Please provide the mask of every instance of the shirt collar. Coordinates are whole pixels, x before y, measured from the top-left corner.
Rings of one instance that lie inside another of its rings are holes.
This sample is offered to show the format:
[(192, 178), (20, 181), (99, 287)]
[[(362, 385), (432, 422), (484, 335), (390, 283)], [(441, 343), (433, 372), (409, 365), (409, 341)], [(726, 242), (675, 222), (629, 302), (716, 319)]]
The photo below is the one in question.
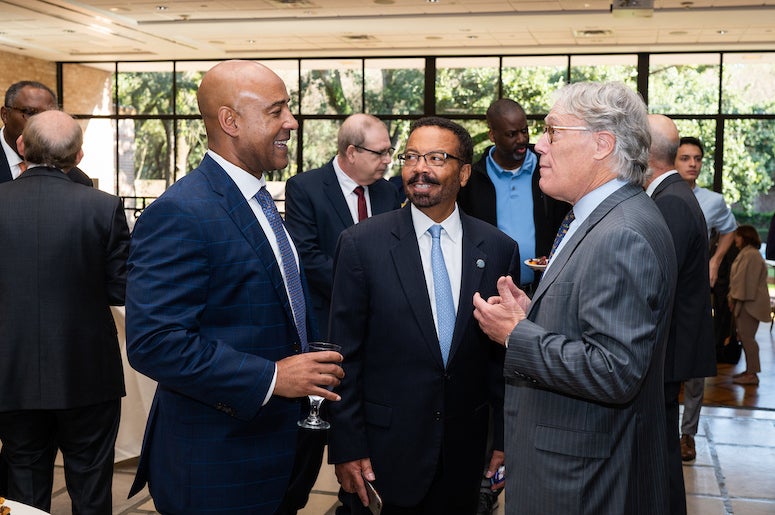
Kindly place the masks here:
[(261, 188), (266, 186), (266, 180), (263, 173), (260, 179), (230, 162), (209, 148), (207, 154), (221, 166), (237, 186), (245, 198), (249, 200), (255, 196)]
[(646, 189), (646, 193), (651, 197), (656, 189), (665, 179), (674, 174), (679, 173), (674, 169), (664, 173), (653, 180)]
[(594, 210), (599, 205), (608, 197), (616, 191), (628, 184), (628, 181), (616, 178), (607, 182), (586, 194), (573, 205), (575, 219), (574, 223), (582, 223)]
[[(455, 209), (446, 219), (439, 223), (452, 241), (456, 244), (461, 241), (462, 235), (462, 224), (457, 204), (455, 204)], [(416, 236), (418, 239), (433, 225), (438, 224), (426, 215), (414, 205), (412, 203), (411, 208), (412, 219)]]
[(333, 165), (336, 175), (338, 181), (343, 191), (352, 192), (358, 185), (352, 178), (347, 175), (341, 167), (338, 161), (338, 155), (333, 158)]
[(506, 170), (497, 163), (492, 156), (497, 147), (492, 146), (489, 151), (487, 157), (487, 169), (493, 171), (500, 176), (507, 174), (517, 176), (524, 174), (531, 175), (535, 169), (537, 161), (537, 155), (528, 148), (521, 166), (516, 170)]

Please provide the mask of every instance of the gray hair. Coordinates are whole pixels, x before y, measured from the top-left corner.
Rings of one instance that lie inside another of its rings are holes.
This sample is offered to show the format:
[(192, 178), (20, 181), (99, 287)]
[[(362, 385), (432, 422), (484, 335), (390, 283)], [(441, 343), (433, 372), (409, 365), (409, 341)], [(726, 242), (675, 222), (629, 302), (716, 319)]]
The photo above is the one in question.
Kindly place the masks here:
[(643, 185), (647, 175), (649, 151), (651, 140), (646, 106), (640, 95), (621, 82), (580, 82), (567, 85), (558, 91), (555, 108), (567, 114), (580, 118), (594, 131), (607, 131), (615, 136), (615, 148), (612, 156), (619, 178), (639, 186)]

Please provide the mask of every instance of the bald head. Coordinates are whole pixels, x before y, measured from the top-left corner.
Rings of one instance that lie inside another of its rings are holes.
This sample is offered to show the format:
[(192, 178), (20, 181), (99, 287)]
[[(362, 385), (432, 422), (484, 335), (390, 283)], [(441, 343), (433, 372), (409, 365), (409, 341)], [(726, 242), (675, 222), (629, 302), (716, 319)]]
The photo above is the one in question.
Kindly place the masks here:
[(666, 116), (659, 114), (648, 114), (649, 129), (651, 137), (651, 144), (649, 154), (649, 168), (652, 174), (650, 181), (669, 171), (675, 169), (675, 158), (679, 143), (679, 132), (674, 122)]
[(80, 126), (70, 115), (58, 110), (50, 110), (35, 115), (29, 119), (18, 141), (19, 148), (24, 157), (26, 163), (55, 167), (67, 171), (77, 165), (82, 156), (83, 135)]
[(198, 105), (204, 122), (208, 140), (208, 147), (230, 162), (256, 176), (260, 176), (262, 172), (282, 169), (288, 164), (287, 145), (291, 131), (299, 128), (288, 107), (289, 99), (285, 85), (278, 75), (265, 66), (252, 61), (232, 60), (219, 63), (206, 73), (197, 92)]

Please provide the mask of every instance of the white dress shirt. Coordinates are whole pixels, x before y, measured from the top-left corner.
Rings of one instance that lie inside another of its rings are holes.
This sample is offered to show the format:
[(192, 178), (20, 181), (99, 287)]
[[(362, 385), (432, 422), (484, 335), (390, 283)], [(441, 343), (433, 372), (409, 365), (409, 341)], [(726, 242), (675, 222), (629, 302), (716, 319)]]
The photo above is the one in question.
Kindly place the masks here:
[[(354, 191), (358, 184), (344, 172), (338, 162), (338, 155), (333, 160), (333, 164), (337, 179), (355, 224), (359, 222), (357, 203), (358, 197)], [(366, 201), (367, 215), (371, 217), (372, 213), (368, 186), (364, 186), (364, 196)]]
[(21, 164), (23, 161), (13, 148), (9, 145), (5, 139), (4, 132), (5, 128), (3, 127), (0, 131), (0, 143), (10, 168), (13, 180), (17, 179), (21, 173)]
[[(462, 240), (463, 234), (459, 211), (457, 205), (452, 214), (438, 225), (443, 226), (440, 240), (445, 263), (451, 286), (455, 311), (458, 312), (462, 275)], [(428, 230), (435, 222), (413, 205), (411, 205), (412, 220), (419, 247), (421, 260), (435, 325), (438, 334), (438, 321), (435, 298), (435, 293), (431, 260), (432, 238)]]

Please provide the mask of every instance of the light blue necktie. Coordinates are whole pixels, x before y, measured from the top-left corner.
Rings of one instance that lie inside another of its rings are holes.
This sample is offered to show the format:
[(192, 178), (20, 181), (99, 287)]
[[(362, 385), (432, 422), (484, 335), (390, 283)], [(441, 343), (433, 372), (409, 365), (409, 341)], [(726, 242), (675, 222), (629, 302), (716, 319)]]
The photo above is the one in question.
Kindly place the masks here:
[(442, 225), (433, 225), (428, 230), (432, 237), (431, 261), (434, 286), (439, 343), (445, 367), (446, 367), (453, 336), (456, 318), (456, 314), (450, 281), (442, 251), (440, 239)]
[(291, 303), (296, 327), (301, 341), (302, 351), (307, 352), (308, 344), (306, 328), (306, 305), (297, 264), (284, 228), (281, 216), (277, 210), (273, 199), (265, 187), (262, 187), (255, 197), (262, 209), (275, 235), (279, 249), (283, 268)]

